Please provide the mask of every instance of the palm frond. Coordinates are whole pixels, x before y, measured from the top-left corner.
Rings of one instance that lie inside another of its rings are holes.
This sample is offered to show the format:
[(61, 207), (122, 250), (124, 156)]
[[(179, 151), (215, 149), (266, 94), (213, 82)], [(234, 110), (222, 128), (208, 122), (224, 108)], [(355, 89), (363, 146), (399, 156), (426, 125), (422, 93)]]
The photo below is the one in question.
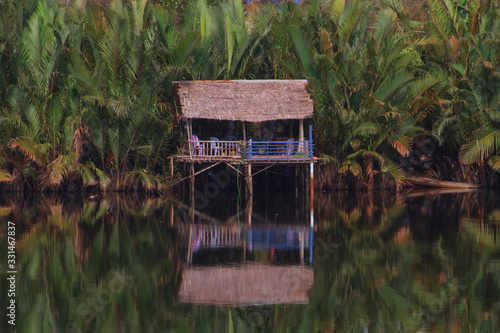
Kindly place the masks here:
[(359, 136), (367, 136), (377, 134), (380, 129), (379, 125), (377, 123), (370, 121), (364, 121), (359, 124), (354, 128), (353, 129), (350, 136), (354, 137)]
[(151, 191), (156, 189), (161, 186), (162, 183), (159, 178), (155, 176), (149, 172), (145, 170), (133, 170), (128, 172), (125, 178), (127, 182), (132, 183), (138, 182), (142, 186), (143, 186), (146, 191)]
[(96, 185), (98, 182), (96, 177), (90, 166), (85, 165), (80, 163), (78, 163), (76, 167), (78, 173), (81, 178), (84, 185)]
[(341, 165), (339, 169), (338, 170), (339, 173), (344, 173), (350, 172), (352, 175), (357, 176), (361, 176), (362, 174), (362, 168), (360, 164), (356, 161), (351, 159), (346, 159)]
[(91, 167), (92, 171), (94, 172), (96, 176), (99, 181), (99, 184), (102, 190), (104, 190), (109, 186), (111, 182), (109, 178), (101, 169), (97, 168), (92, 162), (85, 164), (90, 167)]
[(25, 111), (25, 115), (30, 126), (30, 131), (32, 139), (33, 138), (35, 138), (41, 133), (42, 129), (42, 120), (41, 120), (38, 112), (37, 111), (35, 106), (31, 104)]
[(462, 163), (468, 164), (472, 163), (481, 162), (487, 159), (493, 154), (500, 152), (500, 129), (496, 128), (486, 128), (481, 130), (476, 133), (473, 140), (466, 144), (461, 147), (460, 154), (459, 156)]
[(67, 155), (61, 154), (53, 161), (47, 165), (46, 171), (42, 177), (42, 183), (46, 186), (51, 186), (60, 185), (65, 178), (69, 172), (74, 170), (76, 165), (76, 156), (73, 154), (69, 154)]
[(337, 33), (338, 42), (341, 48), (345, 47), (350, 41), (355, 31), (355, 29), (361, 18), (364, 12), (356, 7), (358, 5), (352, 4), (348, 10), (344, 10), (344, 12), (340, 19), (339, 25), (339, 29)]
[(342, 15), (341, 14), (344, 10), (346, 2), (346, 0), (332, 0), (331, 3), (330, 11), (334, 14), (338, 16)]
[(385, 101), (389, 98), (396, 92), (401, 89), (404, 85), (413, 80), (413, 74), (405, 72), (399, 72), (396, 77), (387, 76), (377, 90), (375, 94), (376, 100), (381, 102)]
[(22, 51), (21, 55), (26, 67), (30, 73), (32, 78), (36, 80), (36, 85), (42, 89), (46, 86), (47, 82), (45, 79), (45, 73), (46, 61), (43, 56), (44, 42), (45, 38), (44, 37), (46, 30), (39, 16), (35, 14), (30, 20), (22, 38)]
[(118, 170), (121, 162), (120, 146), (121, 142), (120, 137), (120, 128), (118, 127), (116, 128), (108, 128), (107, 131), (109, 146), (111, 150), (114, 161), (115, 167)]
[(13, 149), (14, 148), (18, 148), (22, 152), (25, 157), (34, 162), (38, 164), (43, 166), (48, 163), (49, 144), (39, 144), (34, 141), (33, 138), (27, 137), (21, 137), (13, 139), (9, 142), (9, 147)]
[(408, 157), (411, 151), (411, 147), (412, 139), (411, 137), (404, 136), (398, 140), (394, 140), (390, 142), (394, 149), (396, 149), (400, 155), (404, 157)]
[(396, 183), (396, 187), (400, 188), (398, 187), (401, 185), (405, 178), (405, 171), (402, 169), (397, 165), (392, 162), (391, 162), (388, 158), (384, 159), (384, 163), (381, 164), (380, 173), (384, 175), (384, 176), (388, 176), (391, 179)]
[(351, 154), (349, 154), (346, 158), (346, 160), (354, 160), (361, 157), (364, 158), (372, 158), (376, 160), (380, 165), (383, 165), (387, 159), (386, 157), (375, 151), (367, 149), (360, 149), (355, 152)]
[(232, 60), (233, 59), (234, 45), (235, 45), (234, 36), (233, 26), (229, 16), (227, 9), (224, 14), (225, 32), (226, 49), (227, 67), (227, 78), (229, 78)]
[(500, 156), (496, 155), (495, 156), (491, 156), (487, 161), (488, 165), (494, 170), (496, 171), (500, 171)]
[(307, 41), (307, 37), (303, 31), (297, 27), (292, 27), (291, 32), (290, 30), (293, 43), (295, 47), (296, 52), (302, 65), (302, 69), (304, 70), (306, 76), (315, 76), (311, 74), (314, 72), (313, 65), (313, 54), (316, 54), (315, 49), (310, 46)]
[(4, 169), (0, 169), (0, 182), (8, 182), (12, 180), (12, 176), (8, 171)]
[(64, 111), (65, 111), (61, 102), (62, 96), (59, 94), (54, 94), (48, 107), (47, 117), (46, 121), (49, 129), (50, 130), (49, 134), (51, 138), (53, 149), (56, 149), (58, 143), (57, 138), (59, 135), (62, 127), (62, 123), (64, 115)]
[(146, 9), (148, 4), (148, 0), (137, 0), (133, 2), (131, 2), (131, 4), (133, 17), (134, 27), (136, 30), (141, 31), (144, 29), (145, 22), (147, 22), (147, 18), (148, 12)]
[(439, 0), (427, 0), (431, 15), (434, 24), (437, 28), (448, 36), (452, 35), (454, 31), (453, 20), (450, 13), (448, 8)]

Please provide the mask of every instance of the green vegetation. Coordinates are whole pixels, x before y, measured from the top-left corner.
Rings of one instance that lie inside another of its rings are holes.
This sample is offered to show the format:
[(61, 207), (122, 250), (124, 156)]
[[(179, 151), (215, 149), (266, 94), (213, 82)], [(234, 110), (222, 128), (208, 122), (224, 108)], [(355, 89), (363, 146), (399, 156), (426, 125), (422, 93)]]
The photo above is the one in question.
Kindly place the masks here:
[(410, 20), (409, 9), (419, 2), (381, 1), (312, 0), (298, 6), (292, 3), (243, 5), (239, 0), (182, 2), (182, 8), (173, 8), (176, 1), (112, 1), (103, 7), (77, 0), (64, 7), (58, 0), (0, 0), (0, 180), (6, 190), (83, 190), (90, 187), (111, 190), (143, 189), (162, 192), (169, 180), (166, 173), (167, 158), (176, 152), (181, 143), (172, 88), (173, 80), (226, 79), (279, 79), (308, 78), (315, 103), (314, 126), (319, 155), (329, 162), (321, 170), (337, 180), (340, 187), (371, 188), (400, 185), (405, 171), (397, 162), (408, 157), (414, 146), (412, 139), (432, 136), (439, 145), (429, 172), (442, 179), (476, 182), (491, 186), (495, 183), (500, 165), (500, 64), (500, 9), (492, 0), (428, 0), (418, 7), (425, 15), (411, 15), (423, 21)]

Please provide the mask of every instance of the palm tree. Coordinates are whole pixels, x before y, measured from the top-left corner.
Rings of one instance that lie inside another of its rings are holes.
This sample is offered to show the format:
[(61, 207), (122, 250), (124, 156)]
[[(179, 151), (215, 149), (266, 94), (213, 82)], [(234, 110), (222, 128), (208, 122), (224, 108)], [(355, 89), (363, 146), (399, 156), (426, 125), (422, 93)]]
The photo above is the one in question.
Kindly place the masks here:
[(87, 166), (77, 165), (73, 139), (79, 130), (71, 119), (76, 115), (78, 103), (67, 81), (69, 56), (70, 50), (76, 47), (79, 31), (77, 26), (66, 24), (64, 16), (64, 10), (58, 7), (56, 1), (44, 3), (38, 3), (37, 10), (30, 18), (21, 38), (21, 52), (19, 60), (18, 79), (17, 85), (12, 87), (12, 96), (9, 101), (8, 118), (15, 126), (4, 140), (12, 138), (8, 143), (9, 147), (20, 152), (22, 163), (12, 162), (20, 156), (15, 152), (4, 151), (4, 156), (13, 163), (14, 172), (21, 173), (25, 180), (30, 170), (25, 170), (24, 165), (34, 163), (41, 171), (35, 178), (44, 186), (60, 185), (67, 173), (85, 170), (88, 177), (84, 177), (84, 181), (93, 182), (93, 173)]
[[(418, 52), (411, 52), (412, 45), (408, 41), (407, 35), (398, 31), (396, 16), (390, 9), (379, 6), (371, 12), (367, 3), (355, 2), (346, 5), (341, 1), (336, 1), (333, 6), (325, 8), (319, 3), (307, 7), (304, 21), (295, 22), (289, 31), (290, 46), (280, 53), (281, 63), (292, 77), (308, 77), (313, 89), (316, 110), (315, 119), (320, 150), (329, 157), (337, 170), (360, 175), (363, 171), (368, 190), (374, 186), (374, 175), (381, 174), (399, 186), (404, 173), (390, 160), (389, 155), (409, 154), (411, 138), (425, 132), (413, 122), (411, 115), (412, 105), (421, 94), (439, 81), (425, 77), (419, 77), (417, 73), (419, 57)], [(325, 11), (329, 12), (329, 17), (322, 16)], [(305, 36), (314, 36), (311, 41)]]
[[(500, 66), (499, 59), (500, 49), (499, 45), (500, 37), (498, 30), (492, 28), (499, 25), (500, 13), (498, 8), (494, 7), (493, 3), (489, 3), (489, 7), (485, 11), (481, 13), (477, 12), (479, 22), (476, 23), (480, 37), (473, 38), (477, 52), (475, 61), (470, 66), (473, 104), (479, 114), (480, 125), (475, 129), (473, 138), (467, 143), (463, 145), (460, 151), (460, 158), (463, 163), (468, 164), (486, 161), (491, 168), (497, 171), (500, 170), (500, 157), (498, 157), (499, 147), (499, 134), (500, 125), (499, 121), (500, 109)], [(483, 14), (486, 16), (478, 16)]]
[[(435, 77), (439, 77), (442, 83), (427, 96), (427, 107), (419, 117), (423, 126), (431, 129), (435, 137), (448, 146), (450, 150), (455, 151), (461, 146), (460, 161), (466, 164), (483, 161), (495, 154), (495, 133), (500, 83), (497, 69), (499, 52), (498, 43), (499, 38), (497, 29), (499, 12), (493, 1), (467, 1), (453, 2), (434, 0), (429, 0), (428, 5), (431, 16), (424, 26), (425, 35), (417, 45), (420, 49), (428, 72)], [(497, 170), (494, 156), (488, 164)], [(417, 35), (411, 37), (416, 39)]]

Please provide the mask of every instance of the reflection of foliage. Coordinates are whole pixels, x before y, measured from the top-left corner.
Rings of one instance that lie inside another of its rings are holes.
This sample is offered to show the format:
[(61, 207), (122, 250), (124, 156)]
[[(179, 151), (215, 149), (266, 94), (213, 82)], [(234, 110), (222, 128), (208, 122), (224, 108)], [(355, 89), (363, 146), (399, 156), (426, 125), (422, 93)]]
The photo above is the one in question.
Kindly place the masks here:
[[(476, 242), (476, 237), (463, 237), (468, 231), (461, 232), (455, 225), (461, 217), (473, 211), (488, 217), (487, 206), (480, 206), (479, 202), (497, 201), (478, 193), (470, 195), (458, 195), (426, 198), (425, 203), (416, 199), (408, 200), (405, 208), (397, 199), (393, 204), (372, 205), (376, 198), (364, 198), (349, 206), (349, 200), (338, 200), (335, 205), (329, 207), (331, 219), (338, 222), (319, 232), (321, 238), (342, 240), (339, 250), (326, 260), (317, 262), (314, 289), (300, 331), (333, 329), (337, 331), (360, 331), (367, 327), (369, 331), (379, 331), (381, 327), (389, 331), (416, 331), (423, 328), (438, 331), (448, 331), (455, 329), (466, 331), (495, 331), (499, 328), (498, 313), (500, 303), (498, 269), (494, 256), (499, 254)], [(457, 209), (446, 220), (447, 225), (433, 230), (439, 236), (427, 235), (431, 241), (409, 234), (401, 218), (411, 222), (416, 221), (414, 216), (405, 217), (405, 212), (420, 210), (421, 214), (418, 218), (432, 222), (431, 215), (451, 206), (452, 201)], [(397, 239), (396, 235), (413, 238), (409, 245), (401, 242), (391, 243), (390, 239)], [(370, 214), (366, 209), (373, 211), (384, 210), (386, 214)], [(488, 296), (485, 292), (486, 288), (492, 291)]]
[[(309, 294), (309, 305), (275, 305), (240, 307), (220, 307), (175, 303), (175, 296), (181, 270), (180, 252), (184, 247), (182, 233), (170, 226), (171, 209), (175, 209), (174, 226), (179, 222), (178, 210), (163, 200), (116, 196), (83, 202), (79, 199), (61, 200), (39, 198), (15, 199), (15, 204), (2, 202), (3, 218), (17, 222), (18, 280), (19, 317), (24, 319), (16, 327), (19, 332), (77, 331), (111, 331), (116, 328), (121, 331), (229, 332), (333, 331), (337, 332), (378, 331), (415, 331), (425, 328), (434, 331), (496, 332), (500, 327), (500, 266), (498, 262), (499, 248), (490, 231), (497, 225), (488, 222), (497, 214), (492, 207), (498, 207), (497, 198), (482, 193), (407, 200), (386, 195), (369, 197), (319, 198), (318, 203), (329, 204), (322, 207), (315, 244), (326, 243), (340, 244), (327, 257), (314, 259), (314, 285)], [(451, 206), (450, 201), (458, 204), (453, 216), (467, 217), (460, 222), (448, 216), (447, 225), (425, 231), (438, 234), (421, 237), (417, 219), (427, 219), (441, 208)], [(2, 241), (0, 255), (5, 255), (5, 247)], [(2, 278), (1, 287), (4, 291), (7, 283)], [(409, 214), (420, 209), (420, 216)], [(479, 205), (488, 201), (489, 207)]]
[(77, 327), (83, 332), (98, 331), (114, 331), (117, 327), (125, 331), (135, 331), (150, 330), (155, 324), (156, 309), (173, 304), (177, 277), (179, 252), (176, 246), (183, 247), (182, 239), (178, 239), (175, 230), (155, 218), (155, 214), (169, 216), (163, 209), (171, 208), (159, 199), (135, 201), (116, 197), (98, 201), (90, 201), (75, 208), (74, 203), (42, 199), (42, 206), (33, 205), (33, 200), (27, 203), (35, 206), (28, 215), (14, 206), (13, 211), (22, 213), (9, 215), (9, 220), (17, 221), (18, 237), (17, 248), (19, 289), (17, 300), (26, 300), (18, 306), (18, 318), (25, 318), (16, 327), (18, 332), (46, 332), (65, 331), (74, 332)]

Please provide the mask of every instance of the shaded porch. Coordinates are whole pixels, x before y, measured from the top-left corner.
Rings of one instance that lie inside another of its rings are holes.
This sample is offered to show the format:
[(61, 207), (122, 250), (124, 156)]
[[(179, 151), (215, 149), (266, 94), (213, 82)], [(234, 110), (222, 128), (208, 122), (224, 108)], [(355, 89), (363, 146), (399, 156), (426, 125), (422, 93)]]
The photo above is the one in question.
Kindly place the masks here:
[(197, 136), (188, 140), (188, 150), (179, 155), (178, 159), (185, 161), (197, 162), (201, 163), (206, 162), (215, 162), (219, 161), (239, 163), (241, 160), (244, 164), (249, 163), (307, 163), (314, 160), (314, 144), (312, 138), (312, 126), (309, 127), (309, 140), (301, 140), (289, 139), (285, 141), (279, 141), (259, 140), (259, 138), (253, 138), (246, 140), (226, 140), (222, 141), (215, 138), (208, 140), (199, 140)]

